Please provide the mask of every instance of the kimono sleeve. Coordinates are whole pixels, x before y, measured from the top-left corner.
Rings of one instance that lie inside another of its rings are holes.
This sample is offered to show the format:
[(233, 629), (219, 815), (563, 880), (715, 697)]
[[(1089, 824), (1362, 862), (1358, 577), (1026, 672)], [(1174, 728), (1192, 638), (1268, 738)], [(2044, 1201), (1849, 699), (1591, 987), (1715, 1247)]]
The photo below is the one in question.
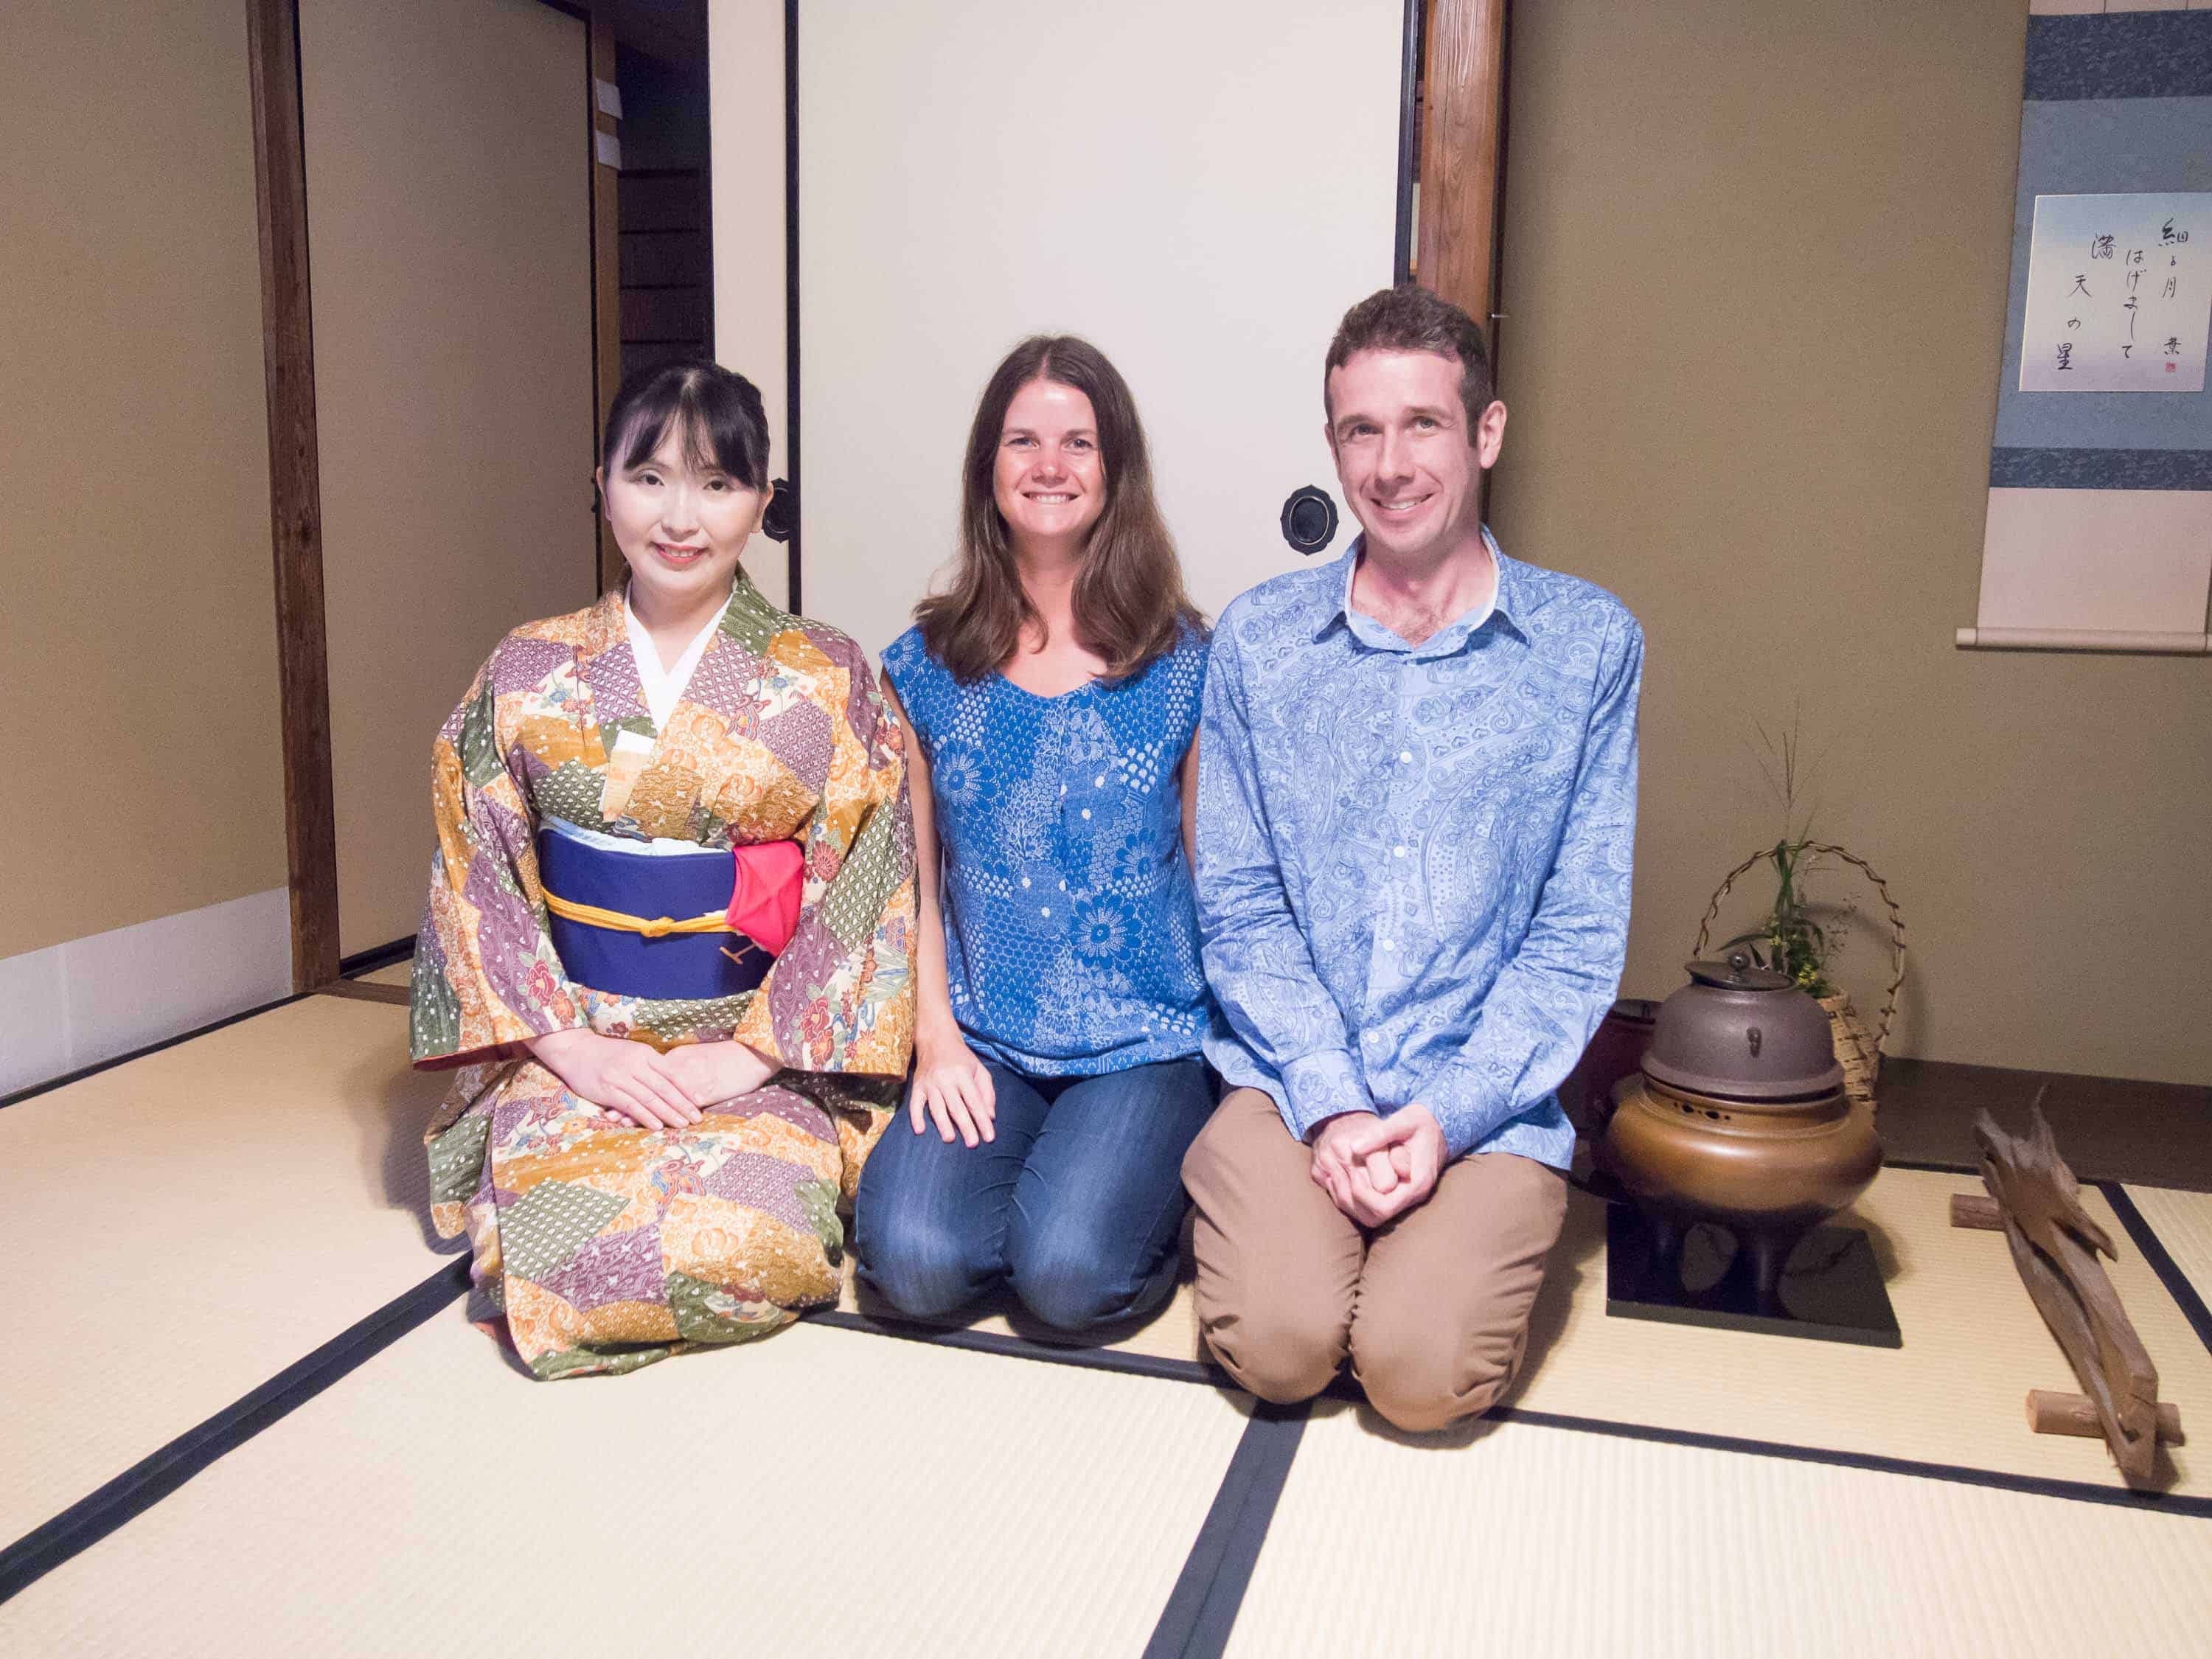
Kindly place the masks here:
[(796, 929), (740, 1020), (733, 1036), (784, 1066), (811, 1072), (902, 1076), (910, 1060), (914, 1011), (912, 960), (916, 926), (914, 831), (907, 793), (902, 730), (878, 690), (875, 676), (858, 647), (841, 639), (826, 647), (833, 668), (823, 702), (833, 724), (832, 757), (821, 799), (799, 837), (806, 857), (805, 889)]
[(522, 781), (509, 767), (514, 733), (501, 730), (500, 656), (495, 653), (439, 734), (433, 750), (433, 805), (437, 842), (411, 980), (410, 1048), (416, 1065), (436, 1069), (503, 1058), (530, 1037), (589, 1024), (549, 935), (535, 851), (535, 816)]

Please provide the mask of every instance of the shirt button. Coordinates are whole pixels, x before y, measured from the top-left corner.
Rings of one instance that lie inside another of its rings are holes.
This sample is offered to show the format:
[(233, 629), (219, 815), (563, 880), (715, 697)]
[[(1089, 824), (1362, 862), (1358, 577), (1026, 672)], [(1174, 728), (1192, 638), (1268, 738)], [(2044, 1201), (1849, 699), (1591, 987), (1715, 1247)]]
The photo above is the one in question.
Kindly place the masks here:
[(1407, 856), (1408, 849), (1405, 845), (1400, 844), (1393, 848), (1393, 856), (1401, 858)]
[(1021, 878), (1021, 885), (1025, 889), (1029, 888), (1031, 884), (1031, 878), (1025, 876)]
[(1091, 809), (1082, 809), (1081, 813), (1081, 817), (1087, 820), (1091, 817), (1092, 814)]
[(1391, 951), (1395, 949), (1395, 942), (1388, 939), (1383, 939), (1379, 941), (1381, 948), (1385, 951)]
[(1401, 763), (1411, 763), (1413, 758), (1410, 750), (1400, 753), (1398, 758)]
[(1051, 911), (1049, 907), (1042, 907), (1041, 909), (1041, 915), (1046, 918), (1049, 918)]

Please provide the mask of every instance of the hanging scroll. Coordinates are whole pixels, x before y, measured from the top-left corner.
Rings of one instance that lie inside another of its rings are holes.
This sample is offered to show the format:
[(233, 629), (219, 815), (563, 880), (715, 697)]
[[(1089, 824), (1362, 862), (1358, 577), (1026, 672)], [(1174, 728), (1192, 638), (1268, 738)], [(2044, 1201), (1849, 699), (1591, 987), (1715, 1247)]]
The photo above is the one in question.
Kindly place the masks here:
[(1976, 626), (1957, 630), (1960, 647), (2212, 653), (2212, 392), (2207, 392), (2208, 339), (2212, 337), (2212, 10), (2112, 11), (2029, 16), (2011, 281)]

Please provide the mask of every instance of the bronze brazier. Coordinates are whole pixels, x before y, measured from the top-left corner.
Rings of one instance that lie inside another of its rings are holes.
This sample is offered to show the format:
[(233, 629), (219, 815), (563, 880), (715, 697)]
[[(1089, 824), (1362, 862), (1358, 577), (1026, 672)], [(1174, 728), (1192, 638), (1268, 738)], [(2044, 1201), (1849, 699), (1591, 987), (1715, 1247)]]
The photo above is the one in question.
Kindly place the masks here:
[(1733, 1271), (1750, 1274), (1759, 1305), (1774, 1307), (1783, 1265), (1806, 1231), (1856, 1200), (1881, 1168), (1881, 1152), (1870, 1109), (1848, 1101), (1825, 1011), (1784, 975), (1756, 966), (1741, 952), (1726, 962), (1690, 963), (1691, 981), (1662, 1006), (1640, 1073), (1621, 1080), (1601, 1147), (1603, 1161), (1644, 1213), (1654, 1233), (1656, 1261), (1679, 1275), (1680, 1237), (1691, 1224), (1714, 1223), (1734, 1234), (1739, 1246)]

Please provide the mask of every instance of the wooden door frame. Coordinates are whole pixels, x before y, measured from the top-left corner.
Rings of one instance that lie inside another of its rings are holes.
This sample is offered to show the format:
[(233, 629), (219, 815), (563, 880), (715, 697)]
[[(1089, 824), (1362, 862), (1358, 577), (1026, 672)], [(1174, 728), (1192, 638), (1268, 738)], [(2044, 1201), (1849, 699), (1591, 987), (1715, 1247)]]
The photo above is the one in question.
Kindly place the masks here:
[(1417, 280), (1483, 323), (1495, 367), (1498, 353), (1497, 325), (1505, 139), (1505, 79), (1509, 0), (1422, 0), (1426, 8), (1419, 175)]
[[(246, 0), (259, 243), (273, 556), (294, 990), (307, 992), (392, 955), (404, 941), (341, 960), (328, 654), (297, 0)], [(598, 160), (599, 134), (618, 135), (618, 122), (598, 111), (595, 82), (615, 78), (615, 46), (611, 15), (585, 0), (539, 0), (586, 24), (587, 46), (582, 79), (592, 238), (594, 451), (619, 378), (617, 167)], [(594, 591), (607, 573), (604, 546), (595, 534), (592, 553)], [(598, 522), (596, 495), (580, 490)]]

